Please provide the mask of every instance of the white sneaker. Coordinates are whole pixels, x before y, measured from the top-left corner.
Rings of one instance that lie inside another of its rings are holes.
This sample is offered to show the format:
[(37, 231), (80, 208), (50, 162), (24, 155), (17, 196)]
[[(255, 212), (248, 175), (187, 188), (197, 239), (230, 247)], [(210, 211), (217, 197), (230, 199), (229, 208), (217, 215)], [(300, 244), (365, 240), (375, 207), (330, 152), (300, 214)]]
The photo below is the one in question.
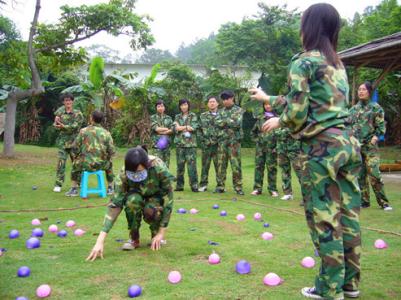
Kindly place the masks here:
[(57, 192), (57, 193), (61, 192), (61, 187), (59, 186), (55, 186), (53, 190), (53, 192)]
[(293, 196), (290, 194), (286, 194), (288, 195), (284, 195), (281, 199), (281, 200), (288, 201), (293, 199)]
[(343, 292), (345, 297), (352, 298), (358, 298), (360, 294), (360, 291), (359, 290), (349, 291), (344, 290)]
[(202, 187), (198, 188), (198, 191), (201, 192), (205, 192), (207, 190), (207, 186), (200, 186)]
[(394, 209), (390, 206), (387, 206), (382, 209), (385, 211), (391, 211)]
[[(317, 295), (316, 288), (314, 287), (305, 287), (301, 289), (301, 294), (305, 297), (307, 298), (323, 300), (326, 299), (318, 294)], [(344, 300), (344, 297), (337, 297), (333, 299), (336, 300)]]
[(256, 196), (262, 194), (262, 192), (258, 190), (253, 190), (255, 191), (251, 192), (251, 196), (252, 195)]
[(279, 195), (277, 191), (272, 191), (271, 194), (272, 197), (278, 197)]

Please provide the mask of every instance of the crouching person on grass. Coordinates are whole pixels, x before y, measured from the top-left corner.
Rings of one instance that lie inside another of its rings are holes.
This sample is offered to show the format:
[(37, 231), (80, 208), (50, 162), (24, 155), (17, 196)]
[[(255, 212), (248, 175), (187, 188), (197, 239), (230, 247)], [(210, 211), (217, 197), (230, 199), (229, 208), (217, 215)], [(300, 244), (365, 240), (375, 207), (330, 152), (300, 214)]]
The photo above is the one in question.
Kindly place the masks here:
[(122, 246), (124, 250), (132, 250), (139, 247), (140, 241), (139, 231), (142, 218), (150, 225), (151, 235), (151, 250), (160, 250), (169, 221), (173, 206), (173, 201), (172, 182), (174, 178), (162, 160), (156, 157), (147, 154), (146, 150), (141, 147), (136, 147), (129, 150), (125, 157), (125, 164), (115, 182), (115, 192), (108, 207), (102, 228), (95, 245), (87, 259), (93, 261), (99, 256), (103, 258), (104, 243), (107, 235), (122, 210), (124, 210), (127, 218), (130, 240)]

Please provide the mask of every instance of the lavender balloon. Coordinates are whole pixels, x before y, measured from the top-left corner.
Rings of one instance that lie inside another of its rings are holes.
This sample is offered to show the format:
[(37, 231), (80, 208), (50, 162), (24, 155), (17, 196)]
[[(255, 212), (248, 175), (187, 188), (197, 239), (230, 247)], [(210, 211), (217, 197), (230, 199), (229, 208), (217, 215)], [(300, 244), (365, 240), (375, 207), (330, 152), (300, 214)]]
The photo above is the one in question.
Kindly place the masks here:
[(244, 260), (240, 260), (236, 265), (236, 272), (240, 274), (247, 274), (251, 272), (251, 267), (250, 263)]
[(28, 277), (30, 275), (30, 271), (29, 267), (25, 266), (23, 266), (19, 268), (17, 273), (18, 277)]
[(180, 208), (176, 211), (181, 214), (184, 214), (188, 211), (184, 208)]
[(265, 223), (262, 225), (266, 228), (270, 226), (270, 224), (269, 223)]
[(163, 150), (167, 148), (169, 144), (169, 138), (167, 136), (163, 135), (158, 139), (158, 140), (156, 144), (156, 146), (158, 149)]
[(128, 288), (128, 296), (131, 298), (137, 297), (141, 295), (142, 289), (139, 285), (133, 285)]
[(34, 227), (35, 226), (41, 225), (41, 221), (38, 219), (36, 218), (32, 220), (31, 223)]
[(220, 216), (227, 216), (227, 212), (224, 210), (220, 212)]
[(44, 231), (40, 228), (34, 228), (32, 231), (32, 232), (31, 236), (34, 237), (43, 237), (44, 233)]
[(14, 239), (19, 237), (19, 231), (14, 229), (13, 231), (12, 229), (9, 233), (9, 237), (10, 239)]
[(67, 236), (67, 234), (68, 234), (66, 230), (61, 230), (57, 233), (58, 237), (59, 237), (63, 238)]
[(39, 248), (40, 246), (40, 241), (39, 239), (35, 237), (33, 237), (29, 238), (26, 242), (26, 248), (31, 249)]
[(213, 207), (213, 209), (218, 209), (219, 207), (219, 205), (218, 204), (214, 204)]
[(29, 299), (23, 296), (20, 296), (15, 299), (16, 300), (29, 300)]

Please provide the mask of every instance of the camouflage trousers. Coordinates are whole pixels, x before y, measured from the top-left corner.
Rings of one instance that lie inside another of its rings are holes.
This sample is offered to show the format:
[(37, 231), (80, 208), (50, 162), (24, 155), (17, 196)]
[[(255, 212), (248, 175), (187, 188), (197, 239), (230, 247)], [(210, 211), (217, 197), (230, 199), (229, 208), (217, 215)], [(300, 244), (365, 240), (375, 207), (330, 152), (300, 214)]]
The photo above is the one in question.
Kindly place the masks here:
[(214, 145), (210, 145), (206, 146), (202, 149), (202, 163), (201, 180), (199, 185), (202, 187), (208, 185), (208, 179), (210, 167), (212, 160), (215, 169), (216, 177), (217, 179), (218, 165), (218, 146), (219, 145), (215, 144)]
[(132, 240), (139, 240), (140, 236), (139, 230), (141, 225), (142, 218), (149, 226), (151, 232), (151, 236), (154, 237), (158, 232), (161, 224), (163, 209), (164, 200), (160, 197), (148, 197), (144, 198), (138, 193), (130, 193), (127, 197), (124, 210), (125, 211), (128, 227), (130, 231), (130, 236)]
[(72, 163), (74, 159), (74, 150), (71, 148), (59, 148), (58, 151), (58, 159), (56, 173), (56, 177), (55, 186), (62, 186), (64, 182), (65, 178), (65, 172), (66, 162), (69, 156), (71, 160)]
[(380, 163), (380, 159), (378, 153), (378, 147), (373, 145), (369, 145), (368, 147), (362, 146), (361, 150), (362, 162), (362, 169), (359, 175), (359, 185), (361, 190), (362, 200), (362, 204), (370, 205), (370, 196), (369, 179), (376, 197), (377, 202), (381, 208), (389, 203), (384, 191), (384, 185), (379, 168)]
[(217, 189), (224, 189), (225, 187), (226, 176), (228, 164), (228, 161), (230, 161), (232, 172), (232, 180), (235, 191), (242, 190), (242, 180), (241, 157), (241, 143), (238, 141), (227, 141), (219, 143), (218, 148), (218, 164)]
[(253, 189), (262, 192), (263, 188), (264, 171), (266, 166), (267, 170), (268, 186), (268, 190), (270, 193), (277, 190), (277, 186), (276, 182), (277, 176), (277, 154), (276, 143), (269, 143), (266, 145), (257, 142), (255, 150), (255, 164), (254, 181), (254, 185)]
[(315, 281), (317, 293), (327, 299), (331, 299), (343, 297), (343, 290), (353, 291), (358, 289), (360, 273), (361, 238), (359, 218), (361, 198), (357, 178), (361, 165), (359, 142), (353, 137), (351, 132), (335, 128), (331, 128), (309, 140), (302, 142), (302, 159), (303, 165), (302, 174), (303, 192), (305, 204), (304, 206), (307, 222), (314, 245), (318, 251), (321, 259), (321, 267)]
[(195, 147), (176, 147), (177, 173), (177, 182), (176, 189), (183, 189), (184, 185), (185, 164), (187, 164), (188, 173), (190, 185), (192, 189), (198, 189), (198, 179), (196, 161), (197, 155)]
[(300, 142), (292, 138), (284, 140), (279, 140), (277, 147), (278, 164), (281, 170), (282, 180), (282, 187), (283, 193), (287, 195), (292, 193), (292, 186), (291, 179), (292, 181), (291, 169), (291, 165), (294, 170), (297, 176), (299, 182), (301, 185), (301, 163), (299, 157), (301, 151), (300, 146)]
[(158, 157), (164, 162), (168, 168), (170, 163), (170, 159), (171, 151), (169, 147), (168, 148), (161, 150), (157, 148), (153, 148), (152, 150), (152, 154)]
[(114, 179), (113, 166), (111, 161), (106, 161), (95, 163), (89, 164), (82, 161), (82, 160), (78, 158), (73, 161), (73, 162), (71, 174), (71, 180), (76, 182), (79, 184), (81, 181), (81, 176), (83, 171), (91, 171), (89, 172), (100, 170), (104, 170), (106, 174), (106, 178), (108, 183), (112, 183)]

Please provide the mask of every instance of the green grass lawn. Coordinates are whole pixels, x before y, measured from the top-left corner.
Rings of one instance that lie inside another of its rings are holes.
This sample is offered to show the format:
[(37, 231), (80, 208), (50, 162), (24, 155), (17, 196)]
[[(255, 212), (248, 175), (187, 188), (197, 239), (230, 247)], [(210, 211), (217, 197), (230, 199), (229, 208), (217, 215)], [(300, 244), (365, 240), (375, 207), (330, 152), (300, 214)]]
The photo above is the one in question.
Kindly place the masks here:
[[(17, 145), (18, 158), (13, 160), (0, 159), (0, 212), (0, 248), (8, 249), (0, 258), (0, 299), (15, 299), (18, 295), (36, 299), (35, 290), (40, 284), (49, 284), (53, 289), (50, 299), (126, 299), (129, 285), (138, 284), (143, 287), (142, 299), (302, 299), (299, 290), (305, 286), (311, 286), (319, 264), (312, 269), (305, 269), (300, 266), (301, 258), (314, 254), (302, 209), (299, 205), (300, 188), (294, 179), (295, 200), (288, 202), (272, 198), (265, 193), (259, 197), (249, 196), (253, 186), (254, 149), (243, 149), (243, 171), (245, 196), (241, 197), (233, 193), (230, 175), (227, 180), (228, 193), (218, 195), (211, 193), (215, 186), (214, 171), (211, 172), (211, 182), (207, 193), (193, 193), (189, 191), (187, 176), (185, 192), (175, 193), (175, 205), (167, 236), (167, 244), (160, 252), (153, 252), (145, 246), (150, 240), (148, 227), (143, 222), (141, 248), (131, 252), (122, 252), (119, 240), (127, 238), (125, 215), (121, 215), (107, 238), (104, 259), (92, 263), (84, 261), (95, 242), (104, 216), (106, 200), (93, 196), (86, 201), (79, 198), (68, 198), (63, 195), (69, 187), (69, 179), (63, 188), (63, 193), (58, 194), (52, 192), (55, 177), (56, 149)], [(391, 182), (384, 187), (394, 209), (391, 213), (380, 210), (373, 198), (371, 208), (362, 211), (361, 219), (363, 244), (362, 263), (361, 299), (401, 299), (401, 236), (373, 231), (368, 227), (401, 234), (401, 183)], [(24, 247), (32, 229), (31, 221), (34, 217), (43, 219), (41, 227), (45, 232), (39, 249), (29, 250)], [(57, 224), (60, 229), (66, 229), (65, 222), (70, 219), (75, 220), (79, 228), (86, 230), (86, 235), (75, 237), (68, 228), (69, 235), (63, 239), (46, 231), (50, 224)], [(262, 282), (264, 275), (270, 272), (277, 273), (284, 281), (282, 285), (275, 287), (266, 287)], [(252, 266), (252, 272), (247, 275), (235, 274), (235, 262), (242, 259), (248, 260)], [(181, 283), (174, 285), (167, 282), (167, 276), (170, 270), (179, 270), (184, 278)], [(219, 265), (209, 265), (206, 258), (214, 251), (223, 259)], [(25, 265), (31, 268), (31, 276), (24, 278), (17, 277), (18, 268)], [(385, 250), (376, 250), (373, 245), (377, 238), (384, 239), (390, 246)], [(262, 213), (264, 221), (269, 222), (271, 227), (265, 229), (262, 222), (255, 222), (252, 217), (255, 212)], [(175, 212), (180, 207), (188, 209), (197, 208), (200, 212), (195, 215), (186, 214), (182, 215)], [(120, 150), (115, 161), (115, 172), (121, 167), (125, 150)], [(274, 240), (264, 241), (259, 237), (266, 230), (274, 234)], [(21, 237), (12, 240), (7, 237), (10, 229), (18, 229)], [(37, 212), (4, 212), (4, 210), (20, 210), (37, 208)], [(245, 214), (246, 220), (240, 223), (234, 219), (239, 212)], [(387, 152), (394, 156), (395, 151), (390, 148), (382, 152), (385, 160)], [(228, 213), (228, 217), (219, 217), (219, 211), (225, 209)], [(219, 210), (211, 209), (214, 203), (221, 205)], [(173, 156), (172, 170), (175, 175), (175, 160)], [(215, 241), (220, 245), (209, 245), (208, 241)], [(42, 209), (53, 209), (57, 211), (39, 211)], [(68, 163), (67, 177), (69, 177), (70, 163)], [(65, 207), (71, 210), (57, 210)], [(32, 186), (37, 186), (37, 190), (32, 190)]]

